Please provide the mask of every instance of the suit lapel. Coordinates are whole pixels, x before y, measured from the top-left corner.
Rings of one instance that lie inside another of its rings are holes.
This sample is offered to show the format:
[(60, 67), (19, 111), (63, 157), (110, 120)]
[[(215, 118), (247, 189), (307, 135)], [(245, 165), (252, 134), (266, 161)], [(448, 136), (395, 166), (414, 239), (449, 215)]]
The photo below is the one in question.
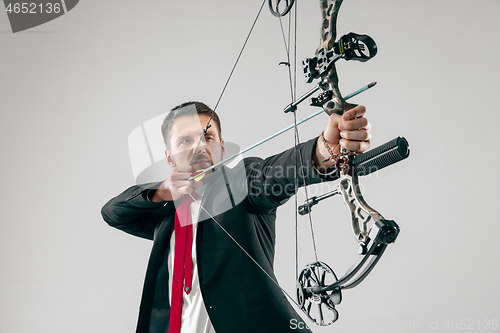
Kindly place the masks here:
[(154, 241), (150, 256), (146, 273), (141, 302), (140, 307), (140, 311), (138, 323), (137, 332), (147, 332), (149, 326), (155, 291), (156, 283), (158, 274), (165, 252), (165, 247), (167, 246), (174, 228), (174, 218), (175, 214), (171, 213), (176, 210), (174, 203), (167, 203), (171, 206), (162, 222), (160, 224), (156, 232)]

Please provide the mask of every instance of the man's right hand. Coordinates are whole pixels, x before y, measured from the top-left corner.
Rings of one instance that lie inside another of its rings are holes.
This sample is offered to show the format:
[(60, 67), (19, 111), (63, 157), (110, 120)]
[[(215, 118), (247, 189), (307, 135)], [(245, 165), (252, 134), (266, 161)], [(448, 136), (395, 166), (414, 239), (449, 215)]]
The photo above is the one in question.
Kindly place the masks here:
[(189, 194), (193, 191), (193, 187), (199, 187), (204, 184), (200, 181), (188, 181), (188, 179), (193, 172), (192, 167), (188, 165), (186, 166), (178, 166), (174, 167), (171, 173), (155, 192), (153, 198), (152, 196), (152, 201), (156, 202), (173, 201), (181, 198), (185, 194)]

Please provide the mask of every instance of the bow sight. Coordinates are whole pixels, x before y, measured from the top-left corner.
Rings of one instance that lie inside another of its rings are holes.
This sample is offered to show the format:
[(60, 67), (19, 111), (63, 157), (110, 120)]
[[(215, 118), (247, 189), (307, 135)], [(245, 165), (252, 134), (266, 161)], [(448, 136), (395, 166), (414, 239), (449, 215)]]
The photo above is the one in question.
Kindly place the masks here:
[(370, 37), (366, 35), (359, 35), (352, 32), (341, 37), (334, 45), (332, 49), (328, 50), (320, 49), (316, 57), (312, 58), (306, 58), (302, 63), (304, 73), (307, 83), (311, 83), (315, 79), (319, 78), (323, 73), (327, 72), (336, 61), (342, 58), (346, 60), (354, 60), (362, 62), (365, 62), (375, 56), (377, 52), (377, 47), (375, 41)]
[(377, 47), (375, 41), (370, 37), (366, 35), (360, 35), (352, 32), (343, 36), (335, 43), (331, 49), (327, 50), (320, 48), (317, 52), (315, 58), (307, 58), (302, 61), (303, 70), (307, 83), (311, 83), (315, 79), (322, 77), (324, 78), (320, 84), (320, 86), (324, 91), (316, 97), (311, 99), (311, 106), (321, 107), (330, 101), (333, 101), (333, 105), (324, 108), (327, 113), (331, 114), (330, 109), (337, 113), (344, 109), (341, 102), (336, 97), (339, 93), (336, 94), (329, 86), (330, 79), (327, 74), (331, 71), (334, 64), (338, 59), (353, 60), (364, 62), (374, 57), (377, 53)]

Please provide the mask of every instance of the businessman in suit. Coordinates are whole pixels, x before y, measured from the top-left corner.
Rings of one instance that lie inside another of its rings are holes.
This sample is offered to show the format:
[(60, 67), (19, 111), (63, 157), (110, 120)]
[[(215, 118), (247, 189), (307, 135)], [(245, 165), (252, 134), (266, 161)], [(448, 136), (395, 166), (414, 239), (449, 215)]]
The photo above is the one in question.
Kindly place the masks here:
[[(220, 119), (208, 106), (199, 102), (187, 102), (173, 109), (164, 120), (162, 131), (166, 147), (166, 157), (173, 170), (163, 182), (133, 186), (108, 202), (102, 209), (102, 216), (108, 224), (125, 232), (154, 241), (145, 278), (137, 328), (137, 333), (193, 332), (191, 333), (310, 332), (307, 326), (293, 309), (278, 284), (273, 269), (275, 246), (275, 230), (276, 210), (294, 194), (296, 180), (300, 186), (338, 179), (331, 153), (339, 153), (341, 145), (352, 151), (363, 152), (370, 147), (370, 124), (365, 117), (365, 107), (357, 106), (341, 116), (334, 114), (329, 117), (322, 135), (291, 149), (265, 159), (245, 158), (233, 168), (220, 166), (199, 181), (187, 180), (194, 171), (210, 167), (223, 159), (225, 148), (221, 133)], [(296, 158), (301, 158), (303, 166), (296, 170)], [(206, 125), (211, 117), (211, 125), (206, 130)]]

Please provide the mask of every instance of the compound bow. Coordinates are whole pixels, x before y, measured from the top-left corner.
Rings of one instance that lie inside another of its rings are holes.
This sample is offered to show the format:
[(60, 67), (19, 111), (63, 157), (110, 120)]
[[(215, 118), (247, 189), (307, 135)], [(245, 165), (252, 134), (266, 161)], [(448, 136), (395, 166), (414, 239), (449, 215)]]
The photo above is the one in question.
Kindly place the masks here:
[[(393, 243), (399, 234), (399, 226), (393, 221), (387, 220), (377, 211), (369, 206), (364, 199), (360, 190), (358, 176), (366, 175), (408, 157), (409, 153), (408, 144), (404, 138), (397, 138), (383, 145), (358, 156), (342, 148), (337, 158), (336, 166), (341, 175), (338, 189), (320, 196), (308, 199), (306, 189), (306, 203), (297, 209), (300, 215), (310, 214), (313, 205), (334, 195), (341, 194), (351, 213), (352, 228), (359, 246), (358, 254), (362, 257), (339, 279), (327, 264), (318, 260), (307, 265), (298, 276), (297, 285), (297, 302), (294, 301), (314, 323), (323, 326), (331, 324), (339, 318), (335, 306), (341, 302), (341, 290), (355, 287), (361, 283), (372, 270), (383, 254), (388, 244)], [(286, 107), (285, 112), (295, 112), (297, 105), (318, 90), (323, 90), (318, 96), (311, 99), (311, 105), (321, 107), (329, 116), (333, 113), (341, 115), (354, 106), (346, 102), (340, 93), (335, 62), (340, 59), (353, 60), (364, 62), (374, 57), (377, 52), (377, 46), (370, 36), (349, 33), (336, 41), (336, 27), (339, 10), (343, 0), (319, 0), (322, 15), (321, 42), (315, 53), (315, 57), (302, 61), (304, 74), (308, 83), (320, 78), (319, 86)], [(295, 0), (285, 0), (284, 10), (279, 9), (281, 0), (268, 0), (271, 13), (280, 18), (289, 13)], [(250, 258), (275, 282), (255, 260)], [(233, 156), (221, 162), (222, 164), (237, 156)], [(239, 153), (245, 152), (258, 145), (257, 144)], [(225, 229), (212, 217), (215, 222), (227, 233)], [(205, 128), (205, 132), (210, 125), (210, 119)], [(228, 233), (241, 249), (248, 254)], [(297, 120), (294, 126), (297, 134)], [(197, 179), (194, 175), (189, 179)], [(264, 143), (267, 139), (258, 143)], [(299, 143), (297, 138), (295, 145)], [(196, 177), (200, 177), (199, 172)]]

